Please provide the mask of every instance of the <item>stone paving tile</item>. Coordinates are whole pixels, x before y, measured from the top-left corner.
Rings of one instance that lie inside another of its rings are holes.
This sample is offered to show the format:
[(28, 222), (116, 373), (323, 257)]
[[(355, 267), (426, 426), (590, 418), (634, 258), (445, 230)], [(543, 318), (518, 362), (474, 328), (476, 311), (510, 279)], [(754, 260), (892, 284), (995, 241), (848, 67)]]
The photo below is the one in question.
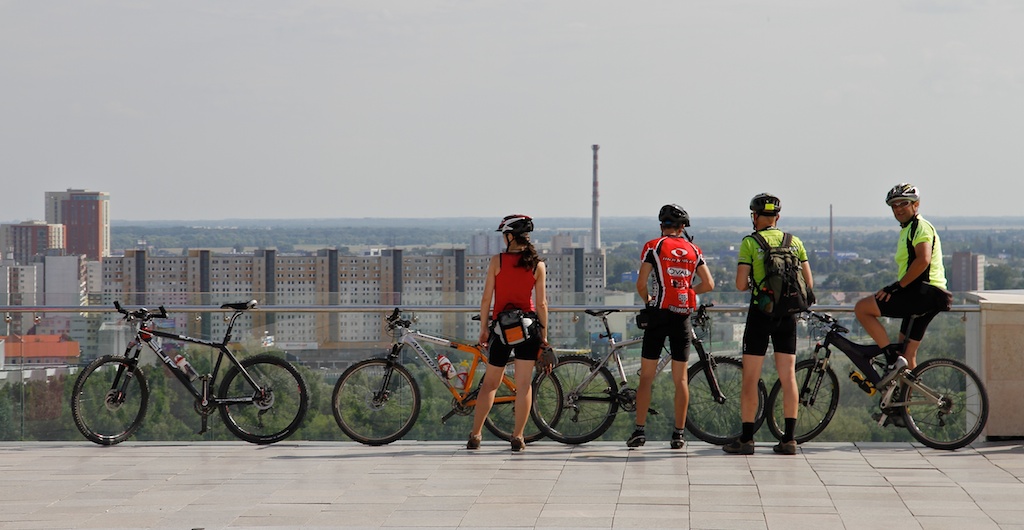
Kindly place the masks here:
[(514, 455), (497, 442), (478, 452), (466, 451), (460, 442), (400, 442), (379, 448), (350, 443), (292, 442), (258, 447), (240, 443), (168, 443), (131, 441), (105, 449), (84, 442), (0, 442), (0, 529), (57, 528), (374, 528), (727, 528), (752, 529), (851, 528), (865, 526), (865, 509), (892, 528), (1020, 528), (1024, 523), (1024, 450), (1020, 443), (982, 443), (954, 452), (935, 451), (916, 444), (806, 443), (796, 456), (779, 457), (766, 449), (746, 458), (723, 454), (718, 447), (696, 442), (677, 452), (658, 442), (630, 452), (618, 441), (564, 447), (551, 441), (531, 444), (528, 451)]

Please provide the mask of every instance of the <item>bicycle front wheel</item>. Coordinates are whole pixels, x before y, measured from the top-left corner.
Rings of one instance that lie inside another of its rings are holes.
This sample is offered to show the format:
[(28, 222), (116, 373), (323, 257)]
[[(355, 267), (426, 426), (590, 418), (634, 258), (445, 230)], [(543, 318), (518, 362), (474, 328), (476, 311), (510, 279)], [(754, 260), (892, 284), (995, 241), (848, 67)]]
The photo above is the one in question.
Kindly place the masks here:
[[(511, 440), (515, 424), (515, 401), (498, 401), (499, 398), (515, 397), (516, 391), (503, 383), (497, 388), (496, 399), (484, 423), (485, 427), (498, 438), (507, 441)], [(544, 433), (537, 427), (536, 423), (528, 418), (523, 438), (526, 443), (534, 442), (544, 437)], [(489, 366), (486, 369), (497, 369), (497, 367)]]
[(333, 391), (332, 408), (335, 419), (343, 432), (355, 441), (369, 445), (384, 445), (400, 439), (412, 429), (420, 411), (421, 401), (419, 389), (410, 372), (399, 364), (383, 359), (371, 359), (357, 363), (346, 369), (337, 382)]
[[(822, 370), (813, 359), (806, 359), (797, 363), (795, 368), (799, 402), (796, 426), (794, 430), (794, 439), (799, 444), (813, 439), (825, 429), (833, 417), (838, 407), (839, 395), (838, 378), (830, 366)], [(769, 428), (775, 438), (781, 440), (784, 433), (784, 415), (781, 383), (777, 381), (769, 394), (767, 406), (767, 420)]]
[(556, 364), (550, 374), (541, 374), (535, 379), (531, 415), (537, 425), (548, 437), (565, 444), (582, 444), (598, 438), (611, 427), (618, 409), (617, 384), (608, 369), (588, 359), (576, 357), (565, 359)]
[(986, 423), (989, 409), (987, 393), (980, 379), (972, 369), (957, 361), (950, 359), (930, 359), (917, 366), (909, 376), (912, 381), (904, 383), (900, 403), (907, 428), (913, 437), (928, 447), (946, 450), (959, 449), (973, 442), (980, 434)]
[(280, 358), (269, 355), (258, 355), (242, 360), (240, 364), (256, 383), (255, 388), (236, 366), (231, 366), (220, 387), (218, 399), (229, 401), (220, 403), (221, 417), (229, 431), (242, 440), (257, 444), (268, 444), (280, 441), (288, 437), (298, 429), (307, 409), (309, 398), (307, 386), (300, 374), (291, 364)]
[(72, 414), (76, 427), (88, 440), (101, 445), (113, 445), (123, 441), (133, 435), (141, 425), (147, 410), (150, 391), (146, 379), (138, 366), (124, 357), (107, 355), (94, 360), (79, 375), (73, 387), (71, 404)]
[[(686, 419), (686, 429), (699, 439), (708, 443), (724, 445), (739, 437), (742, 432), (742, 422), (740, 408), (742, 381), (742, 362), (736, 359), (725, 357), (711, 357), (713, 375), (718, 383), (724, 402), (719, 403), (712, 391), (705, 361), (700, 361), (691, 366), (688, 370), (689, 403)], [(764, 382), (758, 381), (758, 404), (754, 422), (759, 426), (764, 417), (765, 406), (768, 400)]]

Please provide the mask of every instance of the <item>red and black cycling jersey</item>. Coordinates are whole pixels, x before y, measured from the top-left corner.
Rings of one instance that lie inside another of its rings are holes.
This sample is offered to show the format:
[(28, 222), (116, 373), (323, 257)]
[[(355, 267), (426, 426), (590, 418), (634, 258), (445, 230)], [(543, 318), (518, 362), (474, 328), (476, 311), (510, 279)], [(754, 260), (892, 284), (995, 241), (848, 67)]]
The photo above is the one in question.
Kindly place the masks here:
[(696, 308), (696, 296), (691, 286), (696, 269), (705, 262), (700, 249), (686, 238), (681, 236), (666, 236), (649, 241), (645, 244), (641, 253), (641, 261), (652, 265), (653, 284), (651, 292), (652, 299), (648, 305), (677, 312), (688, 313)]

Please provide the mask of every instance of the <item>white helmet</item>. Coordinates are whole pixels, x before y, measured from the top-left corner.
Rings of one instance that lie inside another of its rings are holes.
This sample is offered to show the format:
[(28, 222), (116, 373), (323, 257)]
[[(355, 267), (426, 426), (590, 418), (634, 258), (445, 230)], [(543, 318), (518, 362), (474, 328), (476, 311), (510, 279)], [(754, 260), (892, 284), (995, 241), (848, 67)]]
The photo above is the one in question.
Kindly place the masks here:
[(521, 235), (533, 231), (534, 227), (531, 217), (521, 214), (514, 214), (505, 217), (500, 223), (497, 231), (504, 233), (510, 232), (515, 236)]

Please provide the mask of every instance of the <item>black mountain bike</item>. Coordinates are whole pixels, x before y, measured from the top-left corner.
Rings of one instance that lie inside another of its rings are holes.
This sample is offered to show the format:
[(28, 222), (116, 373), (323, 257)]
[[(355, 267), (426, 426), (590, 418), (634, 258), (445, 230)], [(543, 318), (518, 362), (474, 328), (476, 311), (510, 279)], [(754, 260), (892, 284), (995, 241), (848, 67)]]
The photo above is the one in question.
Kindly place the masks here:
[[(228, 430), (244, 441), (259, 444), (269, 444), (285, 439), (297, 430), (307, 410), (309, 397), (306, 383), (296, 369), (283, 359), (265, 353), (240, 360), (228, 347), (235, 322), (243, 312), (257, 308), (257, 301), (225, 304), (220, 308), (233, 310), (223, 340), (219, 342), (190, 337), (154, 329), (153, 320), (168, 318), (164, 306), (154, 313), (146, 309), (126, 310), (115, 301), (114, 306), (134, 328), (134, 337), (122, 356), (107, 355), (97, 358), (82, 371), (74, 384), (71, 402), (72, 414), (77, 428), (89, 440), (102, 445), (112, 445), (124, 441), (140, 428), (148, 407), (150, 390), (139, 360), (143, 348), (151, 350), (195, 398), (195, 409), (203, 419), (199, 434), (206, 433), (208, 416), (218, 409)], [(157, 337), (211, 347), (219, 352), (212, 373), (200, 375), (182, 358), (174, 359), (164, 352)], [(229, 365), (223, 379), (218, 380), (224, 359)], [(219, 380), (219, 390), (214, 391)]]
[[(883, 378), (876, 369), (885, 366), (879, 346), (853, 343), (845, 334), (850, 331), (830, 315), (808, 310), (808, 320), (823, 336), (817, 343), (811, 358), (796, 363), (799, 405), (795, 440), (800, 443), (810, 440), (822, 432), (833, 418), (839, 403), (838, 378), (831, 366), (832, 345), (852, 360), (858, 371), (851, 372), (850, 379), (870, 395), (881, 392), (880, 411), (877, 415), (879, 425), (884, 426), (889, 420), (898, 425), (902, 421), (912, 436), (926, 446), (937, 449), (954, 450), (972, 443), (980, 434), (986, 424), (989, 408), (987, 392), (981, 380), (973, 370), (959, 361), (943, 358), (928, 359), (911, 370), (903, 368), (893, 375)], [(775, 437), (781, 439), (783, 422), (781, 385), (776, 383), (768, 398), (768, 426)]]
[[(619, 309), (585, 310), (587, 314), (601, 319), (605, 330), (600, 337), (609, 339), (609, 352), (599, 361), (583, 355), (563, 355), (548, 376), (542, 373), (535, 377), (532, 415), (543, 433), (553, 439), (568, 444), (582, 444), (598, 438), (610, 428), (619, 409), (629, 412), (636, 411), (636, 390), (628, 385), (620, 353), (626, 348), (642, 343), (642, 338), (616, 343), (606, 317)], [(700, 305), (692, 316), (692, 343), (698, 355), (698, 361), (689, 366), (687, 374), (690, 396), (685, 429), (704, 442), (721, 445), (728, 443), (740, 435), (740, 394), (742, 383), (742, 362), (732, 357), (712, 356), (706, 351), (702, 339), (707, 337), (710, 324), (709, 305)], [(763, 381), (759, 381), (756, 425), (761, 426), (767, 401), (767, 391)], [(659, 362), (656, 373), (661, 373), (672, 358), (665, 352)], [(648, 414), (659, 415), (658, 411), (650, 409)], [(612, 368), (616, 369), (617, 382), (612, 372)]]

